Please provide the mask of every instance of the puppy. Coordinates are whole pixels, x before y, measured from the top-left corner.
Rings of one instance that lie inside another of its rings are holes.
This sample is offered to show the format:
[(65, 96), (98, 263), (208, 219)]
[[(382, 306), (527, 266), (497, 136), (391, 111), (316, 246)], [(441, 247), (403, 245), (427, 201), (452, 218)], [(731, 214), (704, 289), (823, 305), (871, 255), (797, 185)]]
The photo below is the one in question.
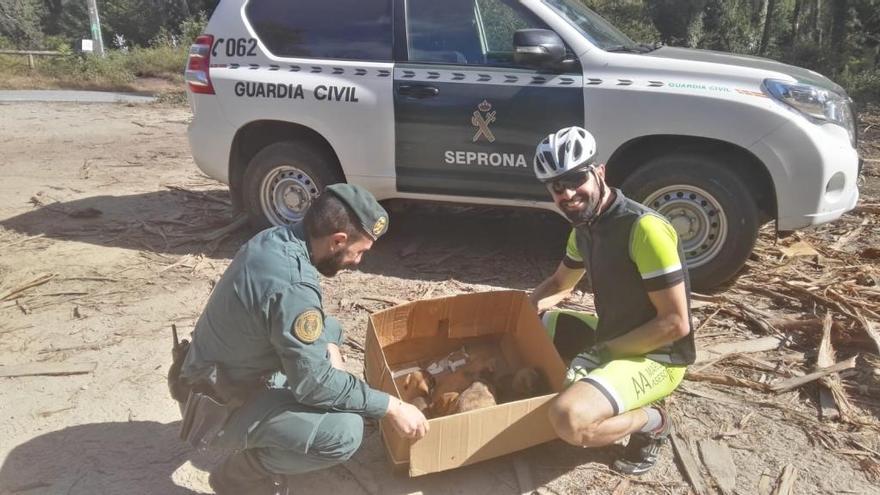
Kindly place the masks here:
[(434, 379), (431, 374), (423, 370), (418, 370), (407, 374), (402, 377), (397, 378), (397, 384), (401, 394), (401, 399), (416, 406), (423, 412), (428, 408), (434, 385)]
[(456, 413), (458, 401), (460, 394), (457, 392), (446, 392), (444, 393), (435, 395), (428, 409), (428, 417), (433, 418), (441, 417)]
[(499, 397), (502, 402), (510, 402), (543, 395), (549, 392), (549, 387), (543, 374), (536, 368), (520, 368), (516, 373), (502, 376), (498, 381)]
[(492, 406), (497, 404), (491, 385), (481, 380), (474, 382), (458, 396), (453, 413), (459, 413)]

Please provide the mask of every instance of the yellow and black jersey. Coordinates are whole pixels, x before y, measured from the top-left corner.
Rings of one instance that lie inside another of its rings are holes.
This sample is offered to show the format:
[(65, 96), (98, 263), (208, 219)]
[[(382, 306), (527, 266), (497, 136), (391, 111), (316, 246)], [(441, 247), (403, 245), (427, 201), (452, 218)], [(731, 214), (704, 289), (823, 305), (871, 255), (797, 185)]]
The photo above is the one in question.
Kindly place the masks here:
[[(597, 341), (605, 341), (627, 333), (655, 317), (656, 311), (648, 296), (649, 292), (666, 289), (683, 281), (689, 298), (690, 287), (681, 242), (672, 225), (663, 217), (654, 211), (625, 197), (620, 190), (615, 189), (616, 197), (610, 207), (590, 226), (581, 226), (573, 228), (567, 243), (563, 263), (570, 268), (584, 268), (591, 282), (599, 321), (596, 331)], [(658, 361), (675, 364), (690, 364), (696, 359), (692, 333), (668, 346), (656, 350), (647, 357)]]

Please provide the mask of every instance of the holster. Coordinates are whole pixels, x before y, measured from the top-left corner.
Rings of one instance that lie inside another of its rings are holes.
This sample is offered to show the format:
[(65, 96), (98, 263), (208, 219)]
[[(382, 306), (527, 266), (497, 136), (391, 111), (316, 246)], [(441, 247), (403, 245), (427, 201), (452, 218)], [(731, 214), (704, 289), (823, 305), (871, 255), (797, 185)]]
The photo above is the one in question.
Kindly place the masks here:
[(208, 394), (191, 389), (183, 412), (183, 417), (179, 434), (180, 438), (199, 450), (207, 448), (224, 426), (233, 408), (216, 400)]

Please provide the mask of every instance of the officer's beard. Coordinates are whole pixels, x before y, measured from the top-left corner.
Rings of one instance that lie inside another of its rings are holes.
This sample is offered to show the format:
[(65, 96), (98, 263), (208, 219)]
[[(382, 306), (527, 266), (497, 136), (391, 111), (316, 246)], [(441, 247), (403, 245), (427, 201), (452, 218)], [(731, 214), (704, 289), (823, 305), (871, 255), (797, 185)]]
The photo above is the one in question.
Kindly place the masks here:
[(315, 263), (315, 268), (323, 275), (327, 277), (334, 277), (341, 269), (352, 268), (352, 265), (344, 262), (346, 251), (345, 249), (340, 249), (329, 256)]
[(347, 263), (344, 261), (347, 250), (343, 248), (327, 257), (315, 263), (315, 267), (322, 276), (331, 277), (337, 274), (341, 270), (348, 270), (356, 267), (358, 263)]

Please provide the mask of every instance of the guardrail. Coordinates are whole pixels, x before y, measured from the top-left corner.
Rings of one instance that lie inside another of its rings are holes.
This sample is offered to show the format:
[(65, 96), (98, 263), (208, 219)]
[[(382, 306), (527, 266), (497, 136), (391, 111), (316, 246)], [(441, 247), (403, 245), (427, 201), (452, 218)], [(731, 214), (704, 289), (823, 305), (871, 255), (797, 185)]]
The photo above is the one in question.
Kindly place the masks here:
[(35, 68), (35, 63), (34, 56), (63, 56), (64, 53), (56, 51), (41, 51), (19, 50), (0, 50), (0, 55), (26, 55), (28, 58), (28, 65), (30, 69)]

